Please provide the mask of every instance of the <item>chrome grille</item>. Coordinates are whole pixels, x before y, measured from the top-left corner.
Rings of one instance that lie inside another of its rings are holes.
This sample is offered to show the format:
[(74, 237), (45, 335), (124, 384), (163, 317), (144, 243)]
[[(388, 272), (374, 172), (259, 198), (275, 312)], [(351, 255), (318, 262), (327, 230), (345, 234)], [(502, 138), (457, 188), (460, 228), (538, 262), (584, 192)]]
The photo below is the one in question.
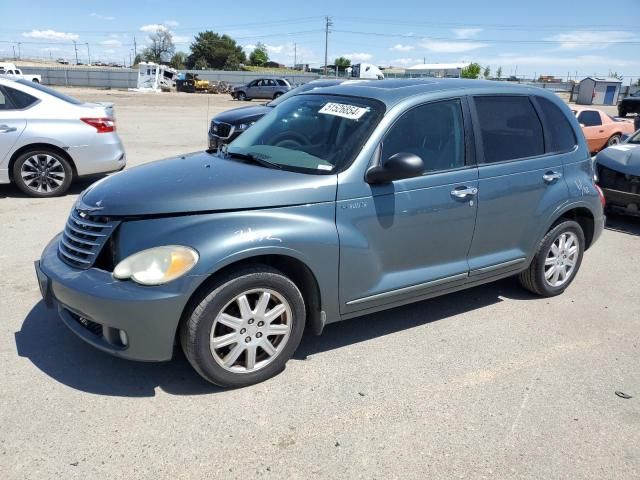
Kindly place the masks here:
[(220, 122), (212, 122), (211, 127), (211, 132), (218, 137), (225, 139), (231, 136), (233, 129), (232, 125), (226, 123)]
[(63, 261), (72, 266), (85, 269), (90, 268), (94, 263), (102, 248), (107, 241), (117, 225), (118, 221), (111, 221), (107, 218), (98, 216), (89, 215), (74, 208), (69, 217), (58, 246), (58, 251), (60, 256)]

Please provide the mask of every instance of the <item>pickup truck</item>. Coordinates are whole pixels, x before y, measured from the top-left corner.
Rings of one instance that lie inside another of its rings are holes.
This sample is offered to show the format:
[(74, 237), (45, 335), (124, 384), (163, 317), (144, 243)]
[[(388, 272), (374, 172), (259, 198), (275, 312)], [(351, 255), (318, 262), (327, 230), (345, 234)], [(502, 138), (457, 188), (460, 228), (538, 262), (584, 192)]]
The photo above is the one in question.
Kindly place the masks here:
[(35, 83), (41, 83), (41, 76), (33, 74), (23, 74), (22, 70), (18, 68), (14, 65), (5, 63), (4, 64), (0, 63), (0, 74), (15, 80), (22, 79), (34, 82)]

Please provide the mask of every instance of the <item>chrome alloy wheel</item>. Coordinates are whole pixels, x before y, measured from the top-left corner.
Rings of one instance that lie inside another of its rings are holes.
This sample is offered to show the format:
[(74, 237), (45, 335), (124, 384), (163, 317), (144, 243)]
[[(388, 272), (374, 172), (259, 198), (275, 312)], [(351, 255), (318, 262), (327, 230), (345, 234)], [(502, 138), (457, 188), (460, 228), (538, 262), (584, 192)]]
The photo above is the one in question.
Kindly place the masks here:
[(564, 231), (553, 242), (545, 260), (544, 268), (545, 270), (545, 279), (548, 285), (552, 287), (560, 287), (570, 279), (574, 272), (577, 261), (579, 257), (579, 244), (577, 236), (573, 233)]
[(267, 366), (277, 357), (284, 348), (290, 336), (293, 315), (291, 307), (282, 295), (270, 289), (253, 289), (242, 293), (229, 302), (216, 317), (213, 323), (210, 336), (210, 350), (216, 362), (225, 370), (235, 373), (251, 373)]
[(35, 154), (25, 160), (21, 167), (20, 173), (24, 183), (30, 190), (40, 193), (49, 193), (53, 192), (61, 187), (65, 181), (66, 175), (63, 165), (57, 158), (47, 154)]

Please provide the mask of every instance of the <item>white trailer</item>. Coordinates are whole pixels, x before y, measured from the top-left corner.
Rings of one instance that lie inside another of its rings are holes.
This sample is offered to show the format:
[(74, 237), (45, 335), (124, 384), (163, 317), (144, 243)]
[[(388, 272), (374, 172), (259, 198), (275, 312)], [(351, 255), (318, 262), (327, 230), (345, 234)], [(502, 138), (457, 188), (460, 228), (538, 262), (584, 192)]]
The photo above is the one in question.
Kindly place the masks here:
[(137, 86), (137, 90), (146, 91), (165, 91), (175, 89), (176, 81), (175, 83), (178, 74), (177, 70), (167, 66), (158, 64), (151, 62), (140, 62), (139, 67)]

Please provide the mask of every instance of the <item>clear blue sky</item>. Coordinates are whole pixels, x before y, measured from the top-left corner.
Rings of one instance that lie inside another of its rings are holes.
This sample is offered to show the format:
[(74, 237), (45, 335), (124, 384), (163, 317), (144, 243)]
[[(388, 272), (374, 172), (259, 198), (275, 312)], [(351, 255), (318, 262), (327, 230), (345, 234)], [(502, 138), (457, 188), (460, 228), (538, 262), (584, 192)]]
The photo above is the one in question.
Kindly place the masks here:
[(69, 0), (23, 2), (3, 0), (0, 6), (0, 56), (11, 56), (19, 41), (22, 56), (45, 57), (73, 59), (74, 53), (72, 40), (76, 40), (81, 61), (87, 61), (87, 42), (90, 47), (92, 60), (128, 61), (135, 37), (140, 51), (154, 25), (162, 25), (174, 34), (177, 50), (187, 51), (194, 34), (205, 29), (227, 33), (249, 49), (259, 41), (267, 45), (272, 59), (289, 65), (293, 63), (294, 47), (296, 43), (298, 62), (320, 65), (324, 60), (324, 15), (332, 16), (333, 25), (329, 40), (329, 60), (344, 54), (355, 62), (366, 61), (380, 65), (408, 66), (421, 63), (476, 61), (483, 65), (490, 65), (494, 73), (502, 65), (503, 75), (517, 74), (585, 75), (596, 74), (605, 75), (613, 71), (635, 78), (640, 77), (640, 3), (636, 0), (609, 2), (586, 0), (578, 2), (540, 0), (536, 1), (469, 1), (431, 2), (423, 0), (369, 1), (349, 0), (313, 2), (304, 0), (244, 1), (170, 1), (148, 0), (96, 2)]

